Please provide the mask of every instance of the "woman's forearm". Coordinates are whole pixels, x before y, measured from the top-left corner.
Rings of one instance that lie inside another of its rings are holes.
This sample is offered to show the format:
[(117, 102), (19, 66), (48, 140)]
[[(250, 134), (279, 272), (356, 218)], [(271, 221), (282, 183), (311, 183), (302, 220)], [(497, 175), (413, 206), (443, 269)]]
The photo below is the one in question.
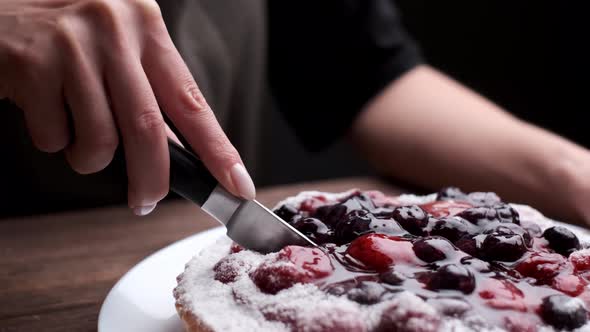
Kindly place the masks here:
[(585, 174), (590, 175), (590, 153), (585, 149), (549, 132), (526, 123), (503, 111), (499, 107), (433, 69), (423, 65), (409, 72), (393, 83), (369, 103), (353, 125), (351, 137), (374, 165), (384, 173), (431, 189), (448, 185), (456, 185), (468, 190), (493, 190), (507, 200), (530, 204), (540, 208), (547, 214), (570, 220), (588, 219), (580, 197), (590, 186), (586, 185)]

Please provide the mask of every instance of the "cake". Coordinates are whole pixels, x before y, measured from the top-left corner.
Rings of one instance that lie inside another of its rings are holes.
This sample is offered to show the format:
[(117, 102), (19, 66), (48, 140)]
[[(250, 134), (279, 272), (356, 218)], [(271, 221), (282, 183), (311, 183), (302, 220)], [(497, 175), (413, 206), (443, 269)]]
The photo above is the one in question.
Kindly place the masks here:
[(504, 203), (493, 193), (477, 192), (466, 194), (455, 188), (445, 188), (439, 192), (425, 196), (405, 195), (390, 197), (376, 191), (351, 190), (343, 193), (305, 192), (277, 203), (274, 212), (320, 245), (316, 248), (288, 246), (277, 252), (264, 255), (241, 248), (225, 237), (193, 258), (179, 277), (174, 293), (177, 310), (188, 331), (408, 331), (424, 332), (437, 331), (590, 331), (588, 320), (590, 304), (590, 252), (587, 234), (582, 230), (568, 227), (547, 218), (529, 206)]

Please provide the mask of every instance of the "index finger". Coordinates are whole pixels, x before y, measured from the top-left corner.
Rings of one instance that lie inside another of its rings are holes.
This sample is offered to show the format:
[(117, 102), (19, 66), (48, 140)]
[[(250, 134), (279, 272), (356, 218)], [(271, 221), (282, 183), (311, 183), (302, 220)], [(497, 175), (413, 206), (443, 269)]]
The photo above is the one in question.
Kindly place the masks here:
[(165, 28), (162, 23), (163, 33), (158, 33), (156, 38), (152, 38), (145, 49), (142, 59), (145, 71), (158, 101), (163, 110), (182, 134), (212, 174), (224, 187), (235, 195), (252, 200), (255, 196), (255, 189), (252, 179), (246, 170), (238, 153), (223, 131), (186, 65), (173, 44)]

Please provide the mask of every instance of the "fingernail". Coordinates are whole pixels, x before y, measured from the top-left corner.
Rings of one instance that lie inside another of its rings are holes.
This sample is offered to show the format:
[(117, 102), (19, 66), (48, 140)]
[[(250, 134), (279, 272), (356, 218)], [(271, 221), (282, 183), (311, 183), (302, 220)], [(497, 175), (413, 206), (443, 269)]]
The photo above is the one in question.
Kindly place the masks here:
[(239, 163), (237, 163), (231, 168), (230, 173), (231, 177), (234, 187), (238, 192), (239, 195), (248, 200), (253, 200), (256, 195), (256, 190), (253, 182), (250, 176), (244, 166)]
[(138, 216), (143, 216), (147, 215), (153, 211), (155, 209), (156, 205), (157, 204), (151, 204), (153, 205), (149, 205), (136, 207), (133, 208), (133, 213)]

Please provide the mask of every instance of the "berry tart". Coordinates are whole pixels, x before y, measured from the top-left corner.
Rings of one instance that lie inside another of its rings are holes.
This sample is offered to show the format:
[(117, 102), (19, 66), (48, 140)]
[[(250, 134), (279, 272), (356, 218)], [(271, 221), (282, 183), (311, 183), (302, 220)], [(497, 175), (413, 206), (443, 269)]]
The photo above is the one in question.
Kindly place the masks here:
[(274, 210), (277, 214), (319, 244), (318, 248), (287, 246), (278, 252), (265, 255), (243, 249), (225, 238), (190, 261), (180, 276), (174, 292), (177, 310), (189, 331), (416, 331), (590, 331), (589, 317), (590, 299), (590, 252), (587, 234), (582, 230), (554, 222), (528, 206), (504, 203), (493, 193), (478, 192), (466, 194), (455, 188), (447, 188), (437, 193), (425, 196), (403, 195), (391, 198), (379, 192), (353, 190), (341, 193), (304, 192), (280, 202)]

